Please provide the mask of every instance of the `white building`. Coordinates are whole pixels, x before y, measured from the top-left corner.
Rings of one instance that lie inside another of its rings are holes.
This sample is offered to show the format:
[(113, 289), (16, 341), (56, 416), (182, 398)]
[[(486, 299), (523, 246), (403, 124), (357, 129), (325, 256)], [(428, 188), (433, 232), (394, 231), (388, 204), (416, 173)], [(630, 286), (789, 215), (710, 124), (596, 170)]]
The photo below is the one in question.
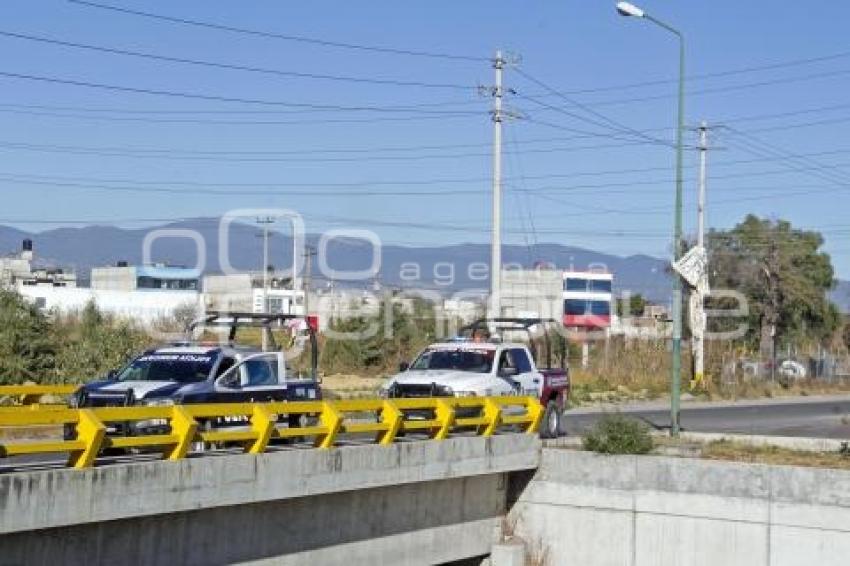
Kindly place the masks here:
[(200, 291), (200, 274), (199, 270), (160, 264), (137, 266), (131, 266), (119, 261), (117, 266), (93, 268), (91, 272), (91, 288), (97, 290), (130, 291), (147, 290)]
[(140, 290), (129, 291), (121, 290), (102, 290), (90, 288), (74, 287), (31, 286), (19, 285), (16, 291), (40, 308), (63, 314), (70, 314), (81, 311), (92, 300), (102, 312), (144, 325), (172, 317), (176, 310), (191, 307), (201, 310), (201, 295), (198, 291)]
[[(219, 275), (208, 275), (203, 277), (204, 304), (207, 310), (216, 310), (238, 312), (264, 312), (303, 315), (305, 307), (305, 292), (299, 289), (293, 291), (290, 279), (283, 277), (276, 273), (269, 273), (267, 277), (267, 286), (264, 291), (262, 272)], [(266, 299), (265, 308), (263, 302), (264, 295)]]
[(542, 318), (559, 320), (562, 316), (562, 277), (560, 271), (552, 269), (511, 269), (502, 271), (501, 292), (501, 316), (524, 318)]
[(77, 282), (75, 274), (58, 268), (33, 268), (32, 264), (34, 259), (33, 244), (30, 239), (23, 239), (21, 251), (0, 258), (0, 288), (14, 289), (20, 285), (33, 286), (60, 287), (76, 287)]
[(176, 310), (190, 307), (199, 310), (202, 305), (200, 292), (198, 288), (199, 271), (162, 265), (144, 266), (130, 266), (119, 262), (118, 266), (92, 269), (90, 288), (43, 284), (34, 284), (26, 280), (19, 280), (15, 288), (21, 295), (43, 309), (64, 314), (79, 312), (93, 301), (102, 312), (121, 318), (125, 318), (144, 325), (172, 317)]

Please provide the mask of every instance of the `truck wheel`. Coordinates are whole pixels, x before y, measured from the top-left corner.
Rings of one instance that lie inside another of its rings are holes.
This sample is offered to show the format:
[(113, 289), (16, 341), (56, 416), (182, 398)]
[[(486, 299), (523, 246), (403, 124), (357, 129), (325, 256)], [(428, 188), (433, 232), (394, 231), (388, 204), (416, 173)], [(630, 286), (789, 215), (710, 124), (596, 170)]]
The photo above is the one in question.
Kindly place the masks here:
[(540, 438), (547, 439), (556, 438), (560, 435), (562, 426), (562, 411), (560, 405), (553, 400), (548, 402), (542, 420), (540, 427)]

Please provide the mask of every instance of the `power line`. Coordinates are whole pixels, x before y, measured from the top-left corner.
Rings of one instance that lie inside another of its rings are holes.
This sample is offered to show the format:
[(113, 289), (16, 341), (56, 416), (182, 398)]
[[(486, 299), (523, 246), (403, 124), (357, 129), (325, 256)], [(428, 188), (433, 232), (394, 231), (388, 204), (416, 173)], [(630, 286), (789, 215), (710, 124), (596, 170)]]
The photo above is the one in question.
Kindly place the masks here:
[(760, 114), (728, 118), (723, 122), (737, 122), (756, 121), (808, 114), (826, 112), (837, 110), (850, 108), (850, 104), (837, 104), (818, 107), (775, 113)]
[[(194, 184), (182, 189), (152, 185), (143, 186), (135, 185), (111, 185), (95, 183), (5, 177), (0, 178), (0, 182), (15, 182), (36, 185), (124, 192), (183, 194), (203, 194), (209, 196), (255, 196), (259, 195), (286, 196), (333, 197), (346, 196), (397, 196), (416, 197), (442, 195), (479, 194), (489, 192), (481, 189), (461, 189), (400, 191), (352, 190), (352, 187), (367, 185), (444, 184), (474, 182), (480, 183), (488, 179), (438, 180), (398, 181), (383, 181), (368, 183), (294, 183), (289, 186), (314, 187), (319, 186), (347, 188), (343, 191), (293, 190), (283, 190), (284, 184), (280, 184), (278, 189), (261, 191), (255, 189), (231, 190), (215, 190), (208, 187), (212, 185)], [(562, 187), (558, 186), (546, 186), (527, 190), (532, 194), (550, 191), (559, 193), (649, 185), (662, 185), (670, 179), (653, 179), (651, 180), (637, 180), (609, 183), (595, 183)], [(763, 171), (714, 176), (713, 179), (744, 178), (786, 173), (784, 169), (770, 171)], [(570, 177), (564, 174), (526, 176), (529, 179)], [(849, 166), (847, 164), (829, 166), (835, 168)], [(616, 191), (605, 191), (610, 194)], [(630, 193), (636, 192), (633, 188)]]
[[(29, 110), (36, 109), (40, 110), (63, 111), (87, 113), (97, 113), (157, 115), (206, 115), (215, 114), (254, 115), (281, 114), (301, 114), (311, 112), (323, 112), (323, 110), (299, 109), (282, 110), (278, 109), (251, 109), (203, 110), (193, 109), (183, 110), (161, 109), (138, 109), (68, 106), (34, 104), (0, 103), (0, 107)], [(724, 120), (733, 122), (752, 121), (785, 117), (803, 114), (827, 112), (835, 110), (850, 108), (850, 104), (837, 104), (776, 113), (771, 113), (731, 117)], [(399, 109), (456, 106), (475, 104), (481, 104), (481, 100), (458, 100), (450, 101), (419, 103), (395, 106)], [(674, 129), (669, 127), (637, 130), (642, 133)], [(548, 96), (546, 92), (535, 96)]]
[(333, 41), (317, 38), (296, 35), (262, 31), (170, 16), (99, 3), (82, 0), (67, 0), (72, 3), (89, 7), (178, 24), (259, 37), (316, 45), (324, 47), (340, 48), (360, 51), (428, 58), (461, 61), (481, 62), (490, 60), (485, 57), (481, 57), (447, 53), (425, 51)]
[(456, 189), (452, 190), (410, 191), (331, 191), (323, 192), (312, 190), (260, 190), (254, 189), (232, 190), (220, 190), (188, 187), (179, 189), (159, 186), (107, 185), (92, 183), (81, 183), (66, 181), (49, 181), (14, 178), (0, 178), (0, 182), (23, 183), (40, 186), (49, 186), (99, 191), (178, 194), (197, 194), (208, 196), (305, 196), (313, 197), (368, 196), (428, 196), (462, 194), (480, 194), (481, 190), (468, 190)]
[(291, 71), (224, 63), (212, 61), (169, 56), (141, 52), (124, 49), (79, 43), (32, 35), (0, 30), (0, 36), (64, 47), (143, 59), (229, 70), (284, 77), (359, 83), (375, 84), (389, 86), (413, 87), (462, 90), (471, 90), (475, 88), (469, 85), (444, 83), (431, 83), (419, 81), (411, 81), (325, 74)]
[[(482, 152), (450, 153), (415, 155), (361, 155), (357, 157), (279, 157), (273, 152), (258, 152), (258, 156), (248, 152), (233, 152), (237, 157), (230, 157), (231, 152), (223, 151), (205, 151), (166, 149), (161, 150), (80, 146), (54, 145), (0, 141), (0, 149), (105, 157), (117, 157), (137, 159), (158, 159), (184, 161), (247, 162), (300, 163), (338, 163), (372, 161), (419, 161), (491, 157), (490, 153)], [(645, 144), (647, 142), (635, 141), (621, 143), (525, 149), (527, 154), (548, 153), (557, 153), (622, 147)]]
[(848, 178), (839, 172), (835, 172), (834, 167), (821, 164), (814, 161), (809, 157), (805, 156), (801, 157), (763, 141), (751, 134), (726, 126), (728, 130), (751, 141), (743, 141), (744, 150), (757, 155), (769, 155), (780, 159), (780, 163), (785, 167), (794, 171), (807, 172), (819, 178), (841, 185), (848, 183)]
[[(68, 111), (88, 113), (100, 113), (148, 115), (264, 115), (324, 113), (329, 110), (301, 109), (217, 109), (198, 109), (194, 107), (187, 109), (162, 109), (114, 108), (104, 107), (33, 104), (9, 103), (0, 103), (0, 106), (22, 109), (36, 109), (60, 111)], [(414, 110), (422, 108), (481, 105), (483, 101), (476, 99), (466, 99), (462, 100), (448, 100), (429, 102), (421, 102), (396, 105), (389, 107), (399, 110)]]
[[(828, 78), (850, 74), (850, 70), (846, 69), (839, 70), (766, 80), (736, 85), (730, 85), (722, 87), (705, 88), (686, 91), (687, 96), (697, 96), (729, 92), (782, 84)], [(601, 107), (675, 98), (677, 94), (660, 94), (598, 101), (586, 104), (587, 107)]]
[(365, 118), (328, 118), (289, 120), (255, 120), (251, 121), (239, 120), (164, 119), (148, 118), (81, 115), (15, 110), (8, 110), (0, 108), (0, 112), (54, 118), (64, 118), (89, 121), (124, 122), (130, 122), (148, 124), (191, 124), (221, 126), (270, 126), (293, 125), (334, 124), (367, 124), (393, 122), (405, 123), (417, 121), (468, 119), (472, 118), (479, 119), (485, 112), (471, 112), (463, 114), (452, 114), (444, 115), (434, 114), (407, 116), (381, 116)]
[[(56, 176), (15, 172), (0, 172), (8, 178), (24, 181), (28, 179), (43, 180), (51, 180), (103, 184), (170, 185), (212, 187), (260, 187), (273, 188), (277, 187), (350, 188), (378, 186), (429, 185), (477, 184), (488, 181), (487, 177), (455, 178), (375, 180), (343, 183), (305, 182), (286, 183), (276, 182), (250, 183), (193, 182), (170, 179), (153, 181), (134, 179), (117, 179), (113, 178)], [(670, 166), (651, 166), (649, 167), (580, 171), (531, 175), (522, 174), (517, 179), (524, 183), (529, 180), (568, 179), (662, 171), (667, 171)], [(754, 158), (719, 161), (717, 167), (726, 167), (789, 159), (787, 155), (780, 156), (760, 155)], [(791, 157), (803, 158), (850, 154), (850, 148), (837, 148), (829, 150), (796, 154), (790, 154)], [(764, 175), (782, 173), (784, 169), (734, 174), (717, 178), (723, 178)], [(662, 180), (640, 180), (611, 184), (591, 185), (597, 188), (647, 183), (666, 182)], [(833, 165), (818, 165), (814, 168), (831, 168), (835, 169), (848, 166), (842, 163)], [(211, 155), (227, 155), (227, 152), (210, 152)], [(79, 149), (109, 149), (83, 146)], [(558, 152), (566, 148), (553, 148)], [(260, 155), (276, 152), (259, 152)], [(540, 151), (549, 151), (550, 148), (544, 148)], [(60, 148), (77, 146), (56, 146)], [(280, 152), (285, 155), (290, 152)]]
[[(521, 69), (516, 69), (516, 73), (527, 80), (543, 88), (548, 92), (564, 100), (570, 104), (601, 120), (608, 125), (603, 126), (621, 133), (627, 133), (657, 143), (665, 143), (640, 131), (636, 130), (613, 119), (593, 109), (587, 105), (579, 102), (562, 93), (526, 72)], [(591, 121), (579, 116), (566, 112), (562, 109), (541, 102), (531, 97), (525, 97), (532, 101), (563, 113), (574, 116), (583, 120), (599, 125), (597, 121)]]
[(219, 102), (224, 102), (270, 106), (277, 106), (326, 110), (384, 112), (402, 112), (435, 114), (443, 116), (450, 115), (478, 114), (478, 112), (457, 110), (451, 111), (433, 111), (401, 107), (381, 106), (345, 106), (339, 105), (257, 99), (195, 93), (107, 84), (46, 76), (0, 71), (0, 76), (17, 79), (81, 87), (138, 94), (162, 96), (186, 99), (194, 99)]
[[(318, 110), (301, 109), (279, 110), (137, 110), (0, 103), (0, 112), (15, 114), (94, 121), (132, 122), (156, 124), (188, 124), (234, 126), (262, 126), (316, 124), (334, 124), (423, 121), (432, 120), (479, 118), (484, 111), (457, 116), (453, 115), (378, 116), (360, 119), (356, 118), (341, 119), (331, 118), (296, 120), (220, 120), (177, 118), (159, 118), (65, 114), (60, 111), (95, 113), (170, 114), (264, 114), (322, 112)], [(805, 114), (815, 114), (848, 108), (850, 104), (838, 104), (783, 112), (736, 116), (717, 120), (723, 123), (730, 123), (767, 120)], [(541, 143), (551, 141), (570, 141), (576, 139), (595, 137), (614, 137), (607, 133), (586, 131), (538, 120), (524, 115), (525, 121), (579, 134), (567, 137), (553, 137), (527, 140), (522, 144)], [(840, 117), (794, 124), (770, 126), (749, 130), (753, 132), (764, 132), (836, 124), (848, 121), (850, 117)], [(400, 111), (404, 109), (455, 104), (449, 102), (418, 104), (392, 107)], [(673, 131), (669, 126), (636, 130), (644, 134), (654, 132)], [(491, 144), (460, 144), (455, 147), (487, 147)], [(57, 110), (61, 112), (36, 112), (29, 109)]]
[(850, 116), (841, 117), (821, 120), (791, 124), (763, 127), (749, 130), (750, 133), (759, 133), (777, 131), (781, 131), (827, 125), (835, 125), (850, 121)]
[[(807, 58), (789, 60), (750, 66), (737, 69), (715, 72), (689, 75), (685, 76), (687, 82), (738, 75), (790, 67), (800, 66), (846, 58), (850, 57), (850, 50), (836, 53)], [(613, 91), (620, 91), (629, 89), (678, 83), (678, 78), (669, 78), (598, 87), (591, 87), (569, 90), (558, 91), (564, 95), (586, 94)]]
[[(605, 137), (615, 139), (620, 139), (633, 140), (633, 138), (623, 138), (615, 134), (596, 132), (590, 132), (567, 127), (560, 124), (550, 122), (536, 119), (524, 114), (523, 121), (563, 131), (574, 132), (579, 132), (590, 137)], [(638, 142), (641, 143), (645, 143), (649, 145), (659, 145), (669, 147), (672, 143), (661, 140), (657, 141), (650, 141)]]
[[(170, 223), (191, 222), (195, 224), (218, 225), (220, 220), (216, 218), (178, 217), (146, 217), (87, 219), (72, 218), (64, 219), (23, 218), (1, 217), (0, 222), (9, 223), (48, 224), (80, 224), (153, 222)], [(304, 214), (306, 220), (336, 223), (365, 223), (388, 227), (401, 227), (410, 226), (417, 229), (427, 230), (435, 225), (431, 223), (410, 223), (405, 219), (392, 220), (368, 219), (344, 216)], [(663, 232), (630, 230), (594, 230), (575, 229), (576, 234), (589, 235), (632, 236), (666, 238), (670, 236)], [(802, 236), (803, 232), (815, 232), (842, 236), (850, 235), (850, 224), (832, 224), (818, 227), (798, 227), (793, 229), (789, 236)], [(486, 233), (488, 226), (462, 226), (464, 219), (458, 218), (435, 226), (461, 232), (479, 232)], [(767, 245), (771, 240), (770, 236), (750, 238), (752, 245)], [(557, 234), (572, 233), (572, 229), (552, 229), (543, 231), (549, 234)], [(712, 231), (710, 238), (732, 238), (733, 236)], [(251, 227), (247, 219), (242, 219), (245, 227)], [(512, 233), (521, 233), (517, 229)]]

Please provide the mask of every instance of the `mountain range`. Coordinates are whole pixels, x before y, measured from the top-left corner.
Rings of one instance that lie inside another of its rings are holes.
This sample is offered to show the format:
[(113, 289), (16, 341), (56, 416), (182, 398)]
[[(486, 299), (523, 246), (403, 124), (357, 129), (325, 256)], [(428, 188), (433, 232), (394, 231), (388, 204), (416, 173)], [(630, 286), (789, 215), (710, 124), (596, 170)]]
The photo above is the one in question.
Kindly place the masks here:
[[(76, 271), (81, 282), (87, 281), (91, 267), (114, 265), (119, 261), (126, 261), (131, 265), (141, 263), (144, 237), (154, 229), (191, 230), (200, 235), (206, 248), (205, 272), (220, 272), (218, 222), (217, 218), (197, 218), (141, 229), (130, 229), (108, 226), (63, 227), (34, 233), (0, 225), (0, 253), (20, 251), (22, 239), (32, 239), (37, 265), (69, 268)], [(586, 269), (590, 267), (602, 267), (613, 272), (616, 292), (639, 293), (652, 302), (668, 303), (670, 285), (666, 260), (645, 255), (619, 256), (556, 243), (543, 243), (530, 247), (509, 244), (503, 246), (503, 264), (517, 264), (527, 268), (543, 261), (559, 268)], [(450, 292), (488, 286), (487, 281), (470, 279), (469, 266), (476, 263), (489, 264), (490, 248), (488, 244), (459, 243), (434, 247), (382, 246), (380, 256), (380, 283), (389, 286), (426, 288)], [(242, 270), (260, 270), (262, 265), (262, 242), (257, 225), (233, 223), (229, 235), (229, 262), (234, 268)], [(325, 263), (335, 270), (364, 270), (372, 264), (373, 250), (364, 240), (339, 239), (328, 245)], [(189, 238), (172, 238), (159, 239), (153, 246), (152, 261), (175, 265), (196, 265), (196, 242)], [(270, 232), (270, 263), (279, 267), (290, 266), (292, 259), (291, 238), (278, 232)], [(844, 313), (850, 311), (850, 282), (839, 281), (831, 296)], [(317, 286), (324, 279), (319, 262), (314, 262), (312, 270)], [(319, 235), (307, 235), (307, 243), (316, 247)], [(410, 280), (416, 274), (410, 264), (418, 265), (418, 280)], [(360, 286), (374, 283), (370, 280), (358, 282)]]

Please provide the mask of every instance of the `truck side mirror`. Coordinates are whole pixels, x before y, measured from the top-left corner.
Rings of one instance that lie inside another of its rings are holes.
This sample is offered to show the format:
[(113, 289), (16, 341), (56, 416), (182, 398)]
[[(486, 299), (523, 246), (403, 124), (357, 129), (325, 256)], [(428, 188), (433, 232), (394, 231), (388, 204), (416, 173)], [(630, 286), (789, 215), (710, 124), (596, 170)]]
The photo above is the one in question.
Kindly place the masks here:
[(238, 371), (230, 371), (221, 378), (219, 379), (218, 384), (219, 386), (230, 389), (241, 389), (240, 372)]
[(109, 370), (106, 376), (107, 380), (115, 380), (118, 374), (117, 370), (113, 369)]
[(408, 370), (410, 366), (409, 362), (403, 361), (399, 363), (399, 372), (404, 372)]

